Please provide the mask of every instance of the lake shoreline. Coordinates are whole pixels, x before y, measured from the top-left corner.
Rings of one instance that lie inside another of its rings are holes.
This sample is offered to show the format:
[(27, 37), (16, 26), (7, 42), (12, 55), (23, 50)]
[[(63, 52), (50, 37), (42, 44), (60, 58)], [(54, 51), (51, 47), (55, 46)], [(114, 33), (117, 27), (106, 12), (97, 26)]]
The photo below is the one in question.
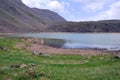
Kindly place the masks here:
[(26, 47), (26, 49), (32, 53), (33, 52), (41, 53), (50, 54), (65, 54), (78, 55), (99, 55), (99, 54), (103, 55), (108, 54), (113, 54), (111, 52), (113, 51), (109, 51), (94, 49), (74, 49), (70, 48), (72, 49), (58, 48), (52, 47), (45, 45), (37, 45), (35, 44), (34, 46), (34, 44), (30, 47)]
[[(110, 54), (114, 52), (115, 51), (105, 49), (95, 48), (70, 48), (56, 47), (51, 46), (51, 44), (49, 45), (45, 44), (43, 40), (43, 38), (39, 38), (27, 37), (11, 37), (7, 36), (10, 38), (20, 38), (22, 41), (22, 43), (18, 44), (17, 43), (17, 48), (21, 47), (22, 49), (24, 47), (26, 49), (30, 52), (33, 53), (31, 52), (35, 52), (40, 53), (40, 52), (48, 54), (74, 54), (77, 55), (75, 54), (84, 55), (89, 55), (104, 54), (102, 55), (106, 54)], [(51, 41), (56, 43), (55, 44), (59, 42), (60, 44), (61, 45), (66, 42), (60, 40), (58, 41)], [(7, 38), (6, 34), (5, 37)], [(48, 39), (47, 42), (49, 42)], [(8, 33), (11, 34), (13, 33)], [(20, 33), (23, 34), (25, 33)], [(0, 36), (3, 37), (5, 36)], [(22, 44), (22, 46), (20, 45)]]
[(111, 54), (111, 52), (108, 52), (104, 50), (99, 50), (95, 49), (97, 50), (93, 49), (68, 49), (60, 48), (56, 48), (48, 46), (45, 46), (41, 45), (43, 46), (39, 45), (32, 45), (32, 47), (26, 47), (27, 50), (31, 52), (35, 52), (34, 51), (39, 53), (40, 52), (48, 54), (66, 54), (79, 55), (95, 55), (99, 54), (103, 55), (107, 54)]
[[(6, 38), (2, 37), (4, 38), (0, 38), (0, 47), (1, 45), (0, 52), (0, 79), (3, 80), (27, 80), (32, 80), (30, 79), (38, 80), (36, 79), (55, 80), (78, 80), (82, 79), (83, 80), (95, 80), (99, 79), (106, 80), (112, 79), (110, 80), (119, 80), (120, 78), (119, 73), (120, 63), (120, 59), (119, 59), (113, 56), (115, 55), (111, 53), (103, 50), (96, 50), (72, 49), (65, 49), (47, 46), (42, 44), (40, 39), (26, 38)], [(38, 54), (35, 54), (31, 53), (35, 50), (38, 51), (42, 52)], [(29, 52), (25, 48), (30, 49)], [(33, 50), (33, 51), (31, 50), (32, 48)], [(43, 53), (42, 55), (40, 54)]]
[[(39, 32), (39, 33), (73, 33), (74, 34), (75, 33), (76, 34), (76, 33), (80, 33), (81, 35), (82, 33), (86, 34), (89, 33), (89, 34), (93, 34), (93, 33), (105, 33), (105, 34), (110, 34), (113, 33), (114, 34), (114, 33), (120, 33), (120, 32)], [(0, 35), (4, 35), (4, 34), (29, 34), (29, 33), (33, 33), (33, 32), (30, 32), (28, 33), (28, 32), (24, 32), (24, 33), (0, 33)], [(35, 33), (35, 32), (34, 32)], [(38, 33), (38, 32), (37, 32)]]
[[(88, 48), (84, 49), (76, 48), (77, 49), (71, 48), (66, 48), (54, 47), (41, 43), (41, 40), (43, 39), (38, 38), (34, 39), (36, 38), (32, 39), (34, 38), (26, 38), (28, 39), (23, 39), (23, 42), (22, 40), (23, 43), (21, 43), (17, 44), (17, 47), (20, 47), (21, 44), (23, 44), (25, 48), (26, 49), (28, 49), (26, 50), (32, 53), (34, 52), (38, 53), (53, 54), (61, 54), (68, 55), (66, 54), (73, 55), (100, 55), (98, 54), (102, 55), (111, 54), (114, 53), (112, 51), (108, 51), (103, 49), (98, 49), (96, 48), (92, 49)], [(26, 43), (24, 43), (25, 42), (29, 42), (32, 44)]]

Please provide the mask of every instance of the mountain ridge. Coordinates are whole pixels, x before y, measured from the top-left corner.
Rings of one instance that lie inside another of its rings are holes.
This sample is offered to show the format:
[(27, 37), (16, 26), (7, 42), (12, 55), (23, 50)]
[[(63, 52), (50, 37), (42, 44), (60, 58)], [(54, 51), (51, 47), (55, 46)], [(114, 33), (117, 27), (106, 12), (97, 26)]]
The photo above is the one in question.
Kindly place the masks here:
[(56, 13), (52, 11), (45, 9), (30, 8), (23, 3), (22, 0), (0, 0), (0, 32), (3, 33), (17, 33), (38, 32), (77, 32), (81, 33), (88, 32), (120, 32), (120, 20), (107, 20), (93, 21), (75, 22), (66, 21), (63, 17), (60, 16)]
[[(57, 16), (58, 17), (56, 17), (52, 15), (51, 17), (54, 18), (54, 21), (48, 17), (46, 19), (43, 17), (47, 16), (47, 14), (43, 16), (39, 16), (41, 15), (39, 14), (41, 11), (43, 12), (42, 10), (41, 9), (37, 9), (37, 13), (34, 8), (30, 8), (24, 4), (23, 4), (21, 0), (0, 0), (0, 14), (1, 12), (0, 17), (0, 32), (35, 32), (46, 31), (47, 26), (48, 28), (48, 23), (51, 24), (49, 23), (54, 23), (56, 20), (56, 22), (63, 21), (63, 22), (66, 21), (65, 19), (60, 16), (56, 13), (49, 10), (48, 11), (48, 12)], [(44, 12), (44, 14), (45, 12), (44, 10)]]
[(78, 22), (66, 22), (56, 23), (50, 26), (49, 27), (49, 31), (54, 32), (75, 32), (82, 33), (91, 32), (89, 33), (93, 32), (91, 33), (96, 32), (94, 33), (98, 32), (96, 33), (103, 32), (120, 32), (120, 20), (102, 20), (98, 21), (92, 21)]

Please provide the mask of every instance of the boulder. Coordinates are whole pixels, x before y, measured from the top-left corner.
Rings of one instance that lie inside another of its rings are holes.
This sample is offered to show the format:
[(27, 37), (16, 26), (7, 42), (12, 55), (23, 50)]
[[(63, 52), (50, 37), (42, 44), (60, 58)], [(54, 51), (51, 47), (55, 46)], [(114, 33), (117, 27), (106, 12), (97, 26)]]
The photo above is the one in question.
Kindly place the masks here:
[(37, 77), (37, 73), (35, 71), (31, 70), (27, 70), (26, 72), (29, 76), (30, 77), (34, 78)]
[(40, 52), (39, 55), (41, 56), (45, 56), (44, 53)]
[(8, 50), (6, 47), (0, 46), (0, 49), (3, 50)]
[(11, 68), (23, 68), (27, 66), (26, 64), (13, 64), (12, 63)]
[(39, 54), (35, 51), (31, 53), (34, 55), (36, 55)]
[(29, 66), (32, 66), (30, 67), (35, 68), (36, 65), (34, 63), (30, 63)]
[(46, 57), (50, 57), (50, 55), (45, 53), (40, 52), (39, 55), (40, 56)]
[(40, 75), (42, 77), (46, 76), (47, 75), (43, 72), (41, 72)]
[(11, 68), (19, 68), (20, 66), (20, 64), (13, 64), (12, 63)]
[(20, 63), (19, 68), (23, 68), (27, 66), (26, 64), (21, 64)]
[(115, 53), (114, 58), (119, 58), (120, 60), (120, 53), (116, 54)]

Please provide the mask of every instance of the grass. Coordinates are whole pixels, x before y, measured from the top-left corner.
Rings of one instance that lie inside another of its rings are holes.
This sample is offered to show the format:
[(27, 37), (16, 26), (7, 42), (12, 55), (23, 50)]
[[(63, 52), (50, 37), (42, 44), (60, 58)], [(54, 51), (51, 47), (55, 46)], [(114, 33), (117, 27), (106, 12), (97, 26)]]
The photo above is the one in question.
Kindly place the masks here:
[[(37, 55), (33, 55), (29, 52), (28, 52), (24, 49), (18, 49), (14, 48), (14, 46), (16, 43), (21, 41), (20, 39), (16, 39), (0, 38), (0, 46), (4, 46), (8, 48), (10, 50), (1, 50), (0, 48), (0, 80), (119, 80), (120, 78), (120, 59), (117, 59), (113, 58), (113, 55), (102, 55), (90, 56), (84, 55), (86, 56), (74, 55), (52, 55), (44, 57)], [(10, 66), (14, 64), (25, 64), (28, 66), (21, 68), (14, 68)], [(28, 64), (35, 64), (35, 68), (32, 67)]]

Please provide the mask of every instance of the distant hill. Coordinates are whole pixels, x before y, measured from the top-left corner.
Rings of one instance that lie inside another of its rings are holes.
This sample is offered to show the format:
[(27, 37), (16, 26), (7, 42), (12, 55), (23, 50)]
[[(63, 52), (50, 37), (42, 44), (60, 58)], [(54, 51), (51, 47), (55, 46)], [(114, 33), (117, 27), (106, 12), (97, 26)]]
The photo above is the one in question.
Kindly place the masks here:
[(52, 11), (45, 9), (30, 8), (24, 4), (23, 4), (21, 0), (0, 0), (0, 33), (5, 32), (13, 32), (17, 33), (22, 32), (120, 32), (120, 20), (106, 20), (96, 21), (78, 22), (68, 22), (63, 18), (56, 13)]
[(83, 32), (81, 33), (85, 32), (83, 33), (90, 32), (120, 32), (120, 20), (103, 20), (99, 21), (94, 21), (80, 22), (63, 22), (54, 24), (50, 26), (49, 26), (48, 30), (49, 28), (49, 31), (56, 32)]
[(23, 4), (21, 0), (0, 0), (0, 32), (35, 32), (46, 31), (46, 28), (47, 30), (49, 24), (52, 24), (56, 22), (64, 22), (67, 21), (56, 13), (52, 11), (48, 10), (41, 9), (31, 8), (28, 7), (24, 4)]

